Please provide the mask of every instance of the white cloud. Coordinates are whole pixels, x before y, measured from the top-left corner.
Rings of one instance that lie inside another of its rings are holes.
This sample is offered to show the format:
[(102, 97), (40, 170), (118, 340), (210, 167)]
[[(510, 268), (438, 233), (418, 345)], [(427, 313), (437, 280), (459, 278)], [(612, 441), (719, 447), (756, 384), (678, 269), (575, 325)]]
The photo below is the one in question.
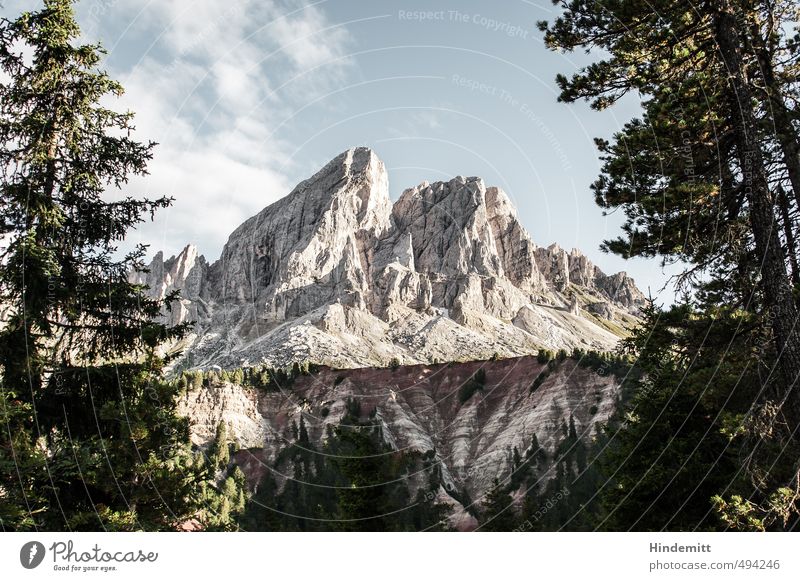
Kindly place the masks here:
[[(151, 244), (154, 250), (165, 248), (171, 254), (189, 242), (198, 243), (205, 253), (218, 252), (226, 238), (244, 218), (255, 213), (287, 192), (288, 188), (283, 176), (276, 172), (236, 161), (224, 152), (201, 150), (182, 153), (167, 149), (161, 152), (151, 166), (152, 174), (146, 181), (147, 191), (176, 196), (176, 201), (173, 207), (159, 213), (155, 222), (140, 229), (134, 240)], [(212, 242), (216, 248), (205, 248)]]
[(306, 70), (333, 61), (341, 56), (341, 48), (349, 43), (349, 36), (345, 29), (331, 26), (322, 12), (316, 9), (308, 9), (290, 16), (282, 16), (273, 5), (274, 21), (266, 30), (279, 44), (283, 53), (290, 59), (296, 70)]
[[(217, 256), (228, 234), (249, 216), (289, 192), (292, 186), (286, 178), (293, 150), (271, 131), (304, 104), (328, 92), (347, 75), (349, 64), (344, 56), (351, 39), (344, 28), (333, 26), (317, 7), (286, 7), (273, 2), (246, 0), (233, 3), (220, 0), (163, 0), (143, 5), (135, 0), (120, 0), (106, 11), (104, 18), (129, 18), (130, 32), (152, 43), (133, 67), (108, 71), (126, 87), (126, 95), (114, 108), (129, 108), (136, 112), (137, 138), (159, 141), (148, 177), (132, 181), (128, 194), (171, 195), (176, 199), (171, 209), (160, 212), (155, 223), (142, 225), (130, 241), (151, 243), (153, 252), (162, 248), (168, 256), (192, 240), (210, 259)], [(97, 29), (102, 37), (103, 23)], [(306, 75), (309, 68), (320, 67)]]

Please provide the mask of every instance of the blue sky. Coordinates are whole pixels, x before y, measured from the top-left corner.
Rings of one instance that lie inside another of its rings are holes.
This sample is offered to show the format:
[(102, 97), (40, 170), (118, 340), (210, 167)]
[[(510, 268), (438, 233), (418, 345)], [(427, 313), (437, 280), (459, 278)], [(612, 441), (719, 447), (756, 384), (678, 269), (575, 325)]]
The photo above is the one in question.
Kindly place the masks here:
[[(554, 75), (571, 72), (589, 60), (586, 54), (559, 54), (546, 50), (535, 22), (553, 19), (556, 13), (550, 1), (505, 0), (501, 2), (328, 0), (313, 2), (262, 0), (81, 0), (77, 17), (87, 40), (100, 40), (109, 52), (105, 66), (128, 90), (117, 106), (136, 111), (138, 138), (160, 142), (148, 177), (131, 182), (131, 194), (172, 194), (177, 202), (131, 237), (169, 255), (193, 241), (210, 260), (217, 258), (229, 233), (246, 218), (289, 192), (293, 186), (340, 152), (357, 144), (373, 147), (389, 169), (392, 198), (422, 181), (446, 180), (456, 175), (477, 175), (507, 191), (518, 208), (521, 219), (537, 244), (579, 248), (607, 273), (625, 269), (645, 292), (671, 302), (671, 290), (658, 295), (669, 275), (654, 261), (627, 261), (598, 251), (602, 239), (617, 236), (622, 216), (603, 216), (589, 189), (600, 168), (592, 137), (608, 137), (639, 110), (635, 97), (628, 99), (609, 111), (597, 113), (584, 104), (558, 104)], [(6, 17), (38, 6), (31, 0), (4, 0)]]

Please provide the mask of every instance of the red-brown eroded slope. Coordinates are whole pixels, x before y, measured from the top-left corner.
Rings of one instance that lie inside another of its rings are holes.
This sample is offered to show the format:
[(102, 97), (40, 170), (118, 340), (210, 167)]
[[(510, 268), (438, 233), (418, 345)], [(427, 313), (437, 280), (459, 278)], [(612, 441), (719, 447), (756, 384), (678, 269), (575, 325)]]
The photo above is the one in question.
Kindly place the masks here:
[[(505, 360), (426, 365), (339, 370), (324, 368), (308, 376), (300, 376), (277, 392), (255, 391), (228, 384), (222, 389), (242, 391), (240, 400), (253, 407), (248, 413), (238, 409), (243, 405), (230, 394), (224, 398), (209, 399), (207, 392), (222, 388), (203, 388), (190, 393), (184, 403), (184, 414), (204, 420), (193, 427), (196, 443), (207, 442), (220, 419), (228, 421), (236, 434), (238, 426), (247, 424), (246, 434), (237, 434), (244, 449), (236, 459), (254, 485), (267, 469), (279, 449), (292, 442), (291, 425), (303, 416), (311, 441), (321, 450), (328, 424), (337, 424), (344, 415), (347, 399), (354, 398), (360, 401), (363, 416), (372, 414), (383, 423), (385, 439), (395, 448), (421, 451), (434, 450), (442, 463), (446, 485), (467, 490), (474, 499), (486, 491), (495, 477), (507, 478), (511, 469), (511, 454), (515, 446), (521, 454), (529, 447), (534, 432), (544, 448), (552, 450), (563, 422), (573, 415), (579, 434), (588, 439), (594, 432), (595, 424), (605, 420), (612, 411), (618, 387), (617, 379), (579, 366), (571, 359), (562, 362), (534, 392), (530, 388), (535, 379), (546, 367), (533, 356)], [(458, 391), (480, 371), (486, 373), (484, 386), (463, 403)], [(257, 429), (241, 419), (258, 423)]]

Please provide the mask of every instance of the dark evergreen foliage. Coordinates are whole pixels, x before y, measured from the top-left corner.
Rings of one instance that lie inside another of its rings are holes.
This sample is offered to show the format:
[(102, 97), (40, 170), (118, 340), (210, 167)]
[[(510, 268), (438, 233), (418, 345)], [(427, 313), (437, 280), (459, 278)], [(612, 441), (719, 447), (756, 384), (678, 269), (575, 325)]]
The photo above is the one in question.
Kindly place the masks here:
[[(446, 508), (435, 499), (442, 479), (433, 451), (423, 456), (394, 451), (384, 442), (380, 427), (374, 420), (362, 418), (358, 403), (351, 399), (348, 405), (348, 413), (337, 426), (330, 429), (324, 448), (318, 451), (309, 441), (305, 421), (301, 420), (296, 441), (282, 450), (253, 495), (241, 521), (244, 530), (346, 531), (400, 531), (445, 530)], [(412, 500), (411, 490), (415, 488), (416, 492)]]
[(106, 192), (123, 190), (131, 176), (144, 176), (155, 145), (133, 140), (133, 113), (118, 113), (102, 104), (123, 92), (123, 88), (98, 68), (103, 51), (99, 45), (78, 45), (79, 32), (70, 0), (45, 0), (43, 9), (0, 21), (0, 166), (3, 170), (0, 185), (0, 298), (4, 315), (0, 338), (0, 495), (0, 527), (4, 530), (170, 530), (191, 518), (203, 519), (205, 474), (189, 447), (187, 422), (175, 413), (175, 398), (183, 386), (163, 379), (164, 358), (157, 355), (158, 348), (183, 335), (186, 326), (169, 328), (158, 322), (176, 296), (157, 302), (128, 278), (131, 271), (142, 271), (143, 246), (121, 256), (116, 246), (132, 228), (172, 202), (164, 197), (152, 200), (118, 196), (111, 202)]
[(477, 370), (473, 376), (459, 387), (458, 395), (459, 401), (463, 404), (470, 400), (475, 393), (484, 389), (486, 380), (486, 375), (485, 370), (482, 368)]

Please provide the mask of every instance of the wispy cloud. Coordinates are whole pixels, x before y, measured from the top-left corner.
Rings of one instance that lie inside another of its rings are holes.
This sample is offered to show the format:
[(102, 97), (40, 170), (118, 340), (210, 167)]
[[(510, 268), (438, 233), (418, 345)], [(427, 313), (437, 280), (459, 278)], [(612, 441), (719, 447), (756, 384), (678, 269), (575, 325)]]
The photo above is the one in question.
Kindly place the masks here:
[[(126, 87), (125, 95), (111, 106), (136, 111), (137, 138), (159, 142), (148, 177), (132, 180), (126, 194), (155, 196), (165, 194), (176, 198), (173, 207), (158, 214), (156, 222), (142, 225), (130, 240), (145, 242), (168, 253), (176, 252), (188, 241), (198, 242), (203, 252), (215, 257), (231, 230), (250, 215), (289, 192), (293, 148), (277, 128), (303, 106), (338, 87), (352, 71), (352, 64), (346, 56), (352, 41), (346, 28), (331, 21), (319, 3), (271, 0), (162, 0), (143, 3), (139, 0), (96, 0), (77, 4), (78, 18), (87, 41), (101, 41), (111, 52), (105, 68)], [(32, 0), (11, 0), (6, 6), (9, 14), (40, 8), (40, 2)], [(327, 107), (324, 100), (314, 107)]]

